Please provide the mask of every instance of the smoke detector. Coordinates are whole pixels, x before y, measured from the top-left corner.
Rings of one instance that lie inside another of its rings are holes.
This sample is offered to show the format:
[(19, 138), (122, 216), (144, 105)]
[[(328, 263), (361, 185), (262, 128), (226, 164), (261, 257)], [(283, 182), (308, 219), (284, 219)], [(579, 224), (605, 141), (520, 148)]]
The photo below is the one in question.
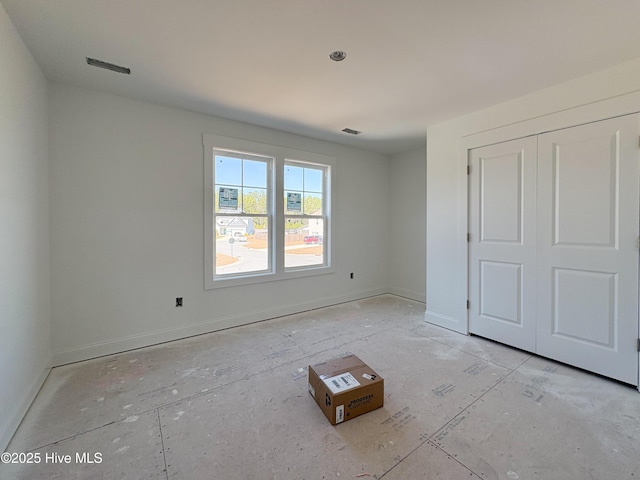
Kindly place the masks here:
[(339, 51), (337, 51), (332, 52), (329, 56), (329, 58), (334, 61), (339, 62), (345, 59), (346, 57), (346, 52), (337, 50)]

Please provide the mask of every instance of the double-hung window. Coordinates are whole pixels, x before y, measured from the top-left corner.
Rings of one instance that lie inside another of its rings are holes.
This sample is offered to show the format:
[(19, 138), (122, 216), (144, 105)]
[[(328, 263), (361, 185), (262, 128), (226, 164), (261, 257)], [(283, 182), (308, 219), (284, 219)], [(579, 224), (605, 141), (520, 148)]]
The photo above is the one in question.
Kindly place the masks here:
[(325, 180), (328, 175), (327, 166), (317, 165), (286, 159), (284, 169), (285, 217), (285, 268), (290, 269), (313, 265), (324, 265), (325, 224), (324, 203)]
[[(215, 275), (220, 277), (262, 273), (270, 271), (271, 258), (268, 254), (270, 239), (271, 210), (270, 185), (269, 178), (273, 162), (272, 157), (215, 148), (212, 153), (213, 157), (215, 235)], [(240, 254), (248, 239), (252, 240), (253, 248), (239, 260)]]
[(205, 134), (203, 139), (205, 153), (205, 288), (223, 287), (329, 273), (334, 271), (332, 263), (332, 185), (336, 160), (331, 156), (221, 136)]

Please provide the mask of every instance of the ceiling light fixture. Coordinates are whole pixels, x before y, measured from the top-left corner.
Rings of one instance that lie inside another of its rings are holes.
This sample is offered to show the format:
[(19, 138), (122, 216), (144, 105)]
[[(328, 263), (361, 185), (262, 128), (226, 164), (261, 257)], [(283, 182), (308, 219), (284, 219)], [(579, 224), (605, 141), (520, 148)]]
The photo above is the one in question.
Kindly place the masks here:
[(129, 75), (131, 74), (131, 69), (113, 64), (109, 63), (103, 61), (88, 57), (86, 57), (87, 64), (93, 66), (110, 70), (115, 72), (124, 74)]
[(354, 135), (358, 135), (362, 133), (363, 132), (352, 129), (348, 128), (344, 128), (342, 131), (343, 132)]
[(342, 51), (333, 51), (329, 56), (330, 59), (337, 62), (344, 60), (346, 57), (346, 52)]

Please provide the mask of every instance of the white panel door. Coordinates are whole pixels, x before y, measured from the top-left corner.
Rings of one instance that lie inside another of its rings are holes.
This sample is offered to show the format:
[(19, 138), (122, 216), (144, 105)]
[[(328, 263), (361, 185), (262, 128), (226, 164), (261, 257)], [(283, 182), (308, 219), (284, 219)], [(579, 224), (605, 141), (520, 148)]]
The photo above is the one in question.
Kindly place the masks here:
[(471, 170), (469, 180), (469, 230), (470, 234), (469, 251), (469, 332), (530, 351), (535, 349), (536, 294), (535, 290), (536, 220), (536, 137), (529, 137), (486, 147), (471, 150), (469, 160)]
[(640, 123), (637, 114), (539, 135), (538, 148), (538, 188), (537, 317), (536, 353), (631, 384), (638, 385), (638, 252), (639, 224), (639, 153), (638, 138)]

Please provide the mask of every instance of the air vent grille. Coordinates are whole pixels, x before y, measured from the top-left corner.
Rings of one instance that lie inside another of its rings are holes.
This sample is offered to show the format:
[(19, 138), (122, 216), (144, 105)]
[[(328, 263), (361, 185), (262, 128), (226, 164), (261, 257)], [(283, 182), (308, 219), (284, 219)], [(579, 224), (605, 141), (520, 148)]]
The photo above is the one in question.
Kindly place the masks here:
[(131, 69), (106, 62), (92, 58), (86, 57), (87, 64), (97, 67), (128, 75), (132, 74), (131, 73)]

